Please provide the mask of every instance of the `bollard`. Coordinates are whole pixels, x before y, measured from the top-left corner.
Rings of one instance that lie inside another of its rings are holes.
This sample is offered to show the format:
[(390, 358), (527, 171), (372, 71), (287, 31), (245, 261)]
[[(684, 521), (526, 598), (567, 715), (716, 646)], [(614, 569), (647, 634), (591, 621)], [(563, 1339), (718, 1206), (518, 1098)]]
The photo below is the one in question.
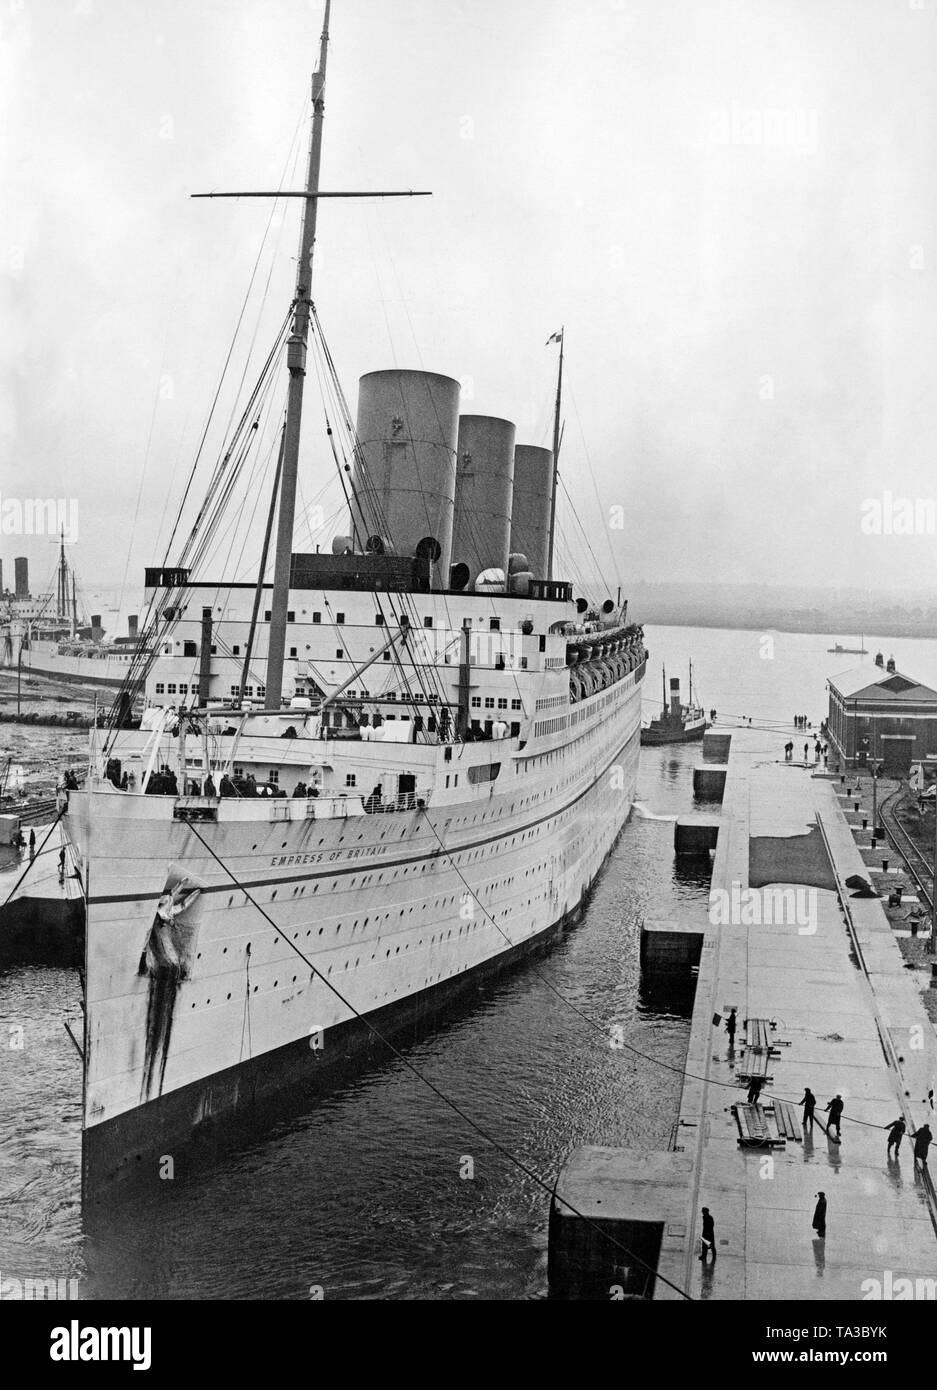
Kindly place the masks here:
[(868, 827), (868, 818), (863, 816), (862, 823), (862, 829), (867, 831)]
[(888, 859), (882, 859), (882, 871), (887, 873), (888, 869), (888, 865), (889, 863)]
[(919, 924), (918, 919), (912, 917), (910, 927), (911, 935), (912, 939), (917, 937)]
[(874, 833), (873, 833), (870, 847), (873, 852), (877, 849), (877, 839)]
[(937, 985), (937, 962), (932, 962), (931, 970), (932, 972), (931, 979), (931, 983), (932, 987)]
[(854, 812), (859, 813), (860, 805), (859, 801), (854, 801), (853, 806), (854, 804)]
[(846, 779), (844, 774), (840, 774), (840, 781), (841, 785), (844, 785)]

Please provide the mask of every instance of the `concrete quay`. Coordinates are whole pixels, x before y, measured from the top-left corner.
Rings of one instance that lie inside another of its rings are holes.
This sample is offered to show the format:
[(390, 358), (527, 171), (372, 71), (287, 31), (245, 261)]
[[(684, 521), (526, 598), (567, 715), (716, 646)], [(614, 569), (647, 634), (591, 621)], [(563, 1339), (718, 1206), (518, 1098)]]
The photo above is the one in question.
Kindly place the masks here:
[[(929, 1175), (914, 1162), (912, 1141), (905, 1137), (898, 1161), (886, 1162), (886, 1125), (903, 1114), (910, 1132), (926, 1121), (937, 1128), (927, 1097), (937, 1078), (937, 1036), (925, 1009), (922, 972), (909, 972), (880, 898), (855, 898), (844, 880), (869, 872), (849, 822), (857, 818), (837, 775), (784, 761), (777, 734), (748, 729), (732, 732), (714, 861), (709, 914), (671, 924), (647, 923), (646, 966), (653, 966), (654, 940), (665, 963), (681, 951), (699, 961), (697, 986), (674, 1149), (657, 1154), (587, 1146), (574, 1152), (559, 1177), (551, 1217), (551, 1285), (558, 1297), (638, 1297), (731, 1300), (864, 1300), (887, 1279), (937, 1279), (937, 1203)], [(746, 1100), (745, 1019), (770, 1020), (772, 1050), (760, 1102), (770, 1120), (773, 1100), (799, 1103), (806, 1086), (816, 1094), (821, 1126), (763, 1147), (742, 1147), (732, 1105)], [(715, 1222), (716, 1260), (699, 1260), (701, 1207), (708, 1206)], [(827, 1137), (824, 1106), (837, 1093), (845, 1100), (841, 1145)], [(811, 1228), (817, 1192), (828, 1197), (825, 1239)], [(740, 1024), (733, 1050), (721, 1021), (735, 1006)], [(583, 1222), (562, 1205), (564, 1197), (594, 1224)], [(647, 1279), (646, 1265), (663, 1277)]]
[[(59, 853), (63, 843), (60, 830), (53, 830), (45, 846), (31, 862), (27, 851), (20, 855), (4, 846), (0, 860), (0, 969), (23, 965), (80, 965), (83, 958), (84, 924), (84, 904), (81, 884), (77, 878), (70, 848), (66, 850), (65, 875), (59, 878)], [(49, 830), (49, 824), (35, 826), (37, 848), (42, 845)]]

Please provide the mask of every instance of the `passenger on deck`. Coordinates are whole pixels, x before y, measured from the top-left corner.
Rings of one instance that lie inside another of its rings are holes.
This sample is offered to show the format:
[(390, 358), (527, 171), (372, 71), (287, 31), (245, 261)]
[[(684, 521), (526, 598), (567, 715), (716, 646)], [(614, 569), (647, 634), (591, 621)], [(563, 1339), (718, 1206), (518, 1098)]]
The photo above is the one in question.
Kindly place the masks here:
[(292, 794), (293, 798), (306, 798), (308, 794), (306, 785), (303, 781), (299, 781), (295, 787)]
[(220, 783), (220, 796), (223, 798), (235, 797), (238, 793), (230, 777), (226, 773), (222, 775)]
[(165, 784), (165, 792), (174, 796), (178, 796), (179, 792), (176, 774), (169, 768), (164, 776)]
[(209, 773), (204, 780), (202, 791), (204, 796), (213, 798), (217, 796), (216, 786), (209, 771)]

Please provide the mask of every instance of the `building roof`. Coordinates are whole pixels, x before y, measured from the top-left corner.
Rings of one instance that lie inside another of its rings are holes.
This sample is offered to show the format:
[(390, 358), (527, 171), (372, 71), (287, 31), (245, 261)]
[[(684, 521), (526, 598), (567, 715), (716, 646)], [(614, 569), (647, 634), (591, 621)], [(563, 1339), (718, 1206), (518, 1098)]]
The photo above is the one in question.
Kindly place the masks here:
[(896, 671), (889, 671), (872, 663), (866, 664), (829, 678), (829, 686), (842, 697), (850, 699), (866, 699), (877, 702), (893, 701), (897, 703), (918, 702), (929, 705), (937, 705), (937, 691), (920, 683), (917, 679)]

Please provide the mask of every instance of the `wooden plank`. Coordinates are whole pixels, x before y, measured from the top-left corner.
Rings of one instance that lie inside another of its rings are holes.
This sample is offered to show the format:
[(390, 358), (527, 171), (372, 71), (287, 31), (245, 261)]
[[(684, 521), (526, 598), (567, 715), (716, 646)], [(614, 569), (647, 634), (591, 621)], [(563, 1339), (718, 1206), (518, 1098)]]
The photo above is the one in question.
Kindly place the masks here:
[(752, 1105), (740, 1102), (731, 1107), (739, 1132), (739, 1144), (744, 1147), (767, 1148), (783, 1145), (783, 1138), (771, 1134), (764, 1109), (758, 1104)]
[(773, 1103), (775, 1116), (779, 1131), (784, 1137), (798, 1142), (802, 1140), (802, 1131), (797, 1111), (792, 1103), (776, 1099)]

